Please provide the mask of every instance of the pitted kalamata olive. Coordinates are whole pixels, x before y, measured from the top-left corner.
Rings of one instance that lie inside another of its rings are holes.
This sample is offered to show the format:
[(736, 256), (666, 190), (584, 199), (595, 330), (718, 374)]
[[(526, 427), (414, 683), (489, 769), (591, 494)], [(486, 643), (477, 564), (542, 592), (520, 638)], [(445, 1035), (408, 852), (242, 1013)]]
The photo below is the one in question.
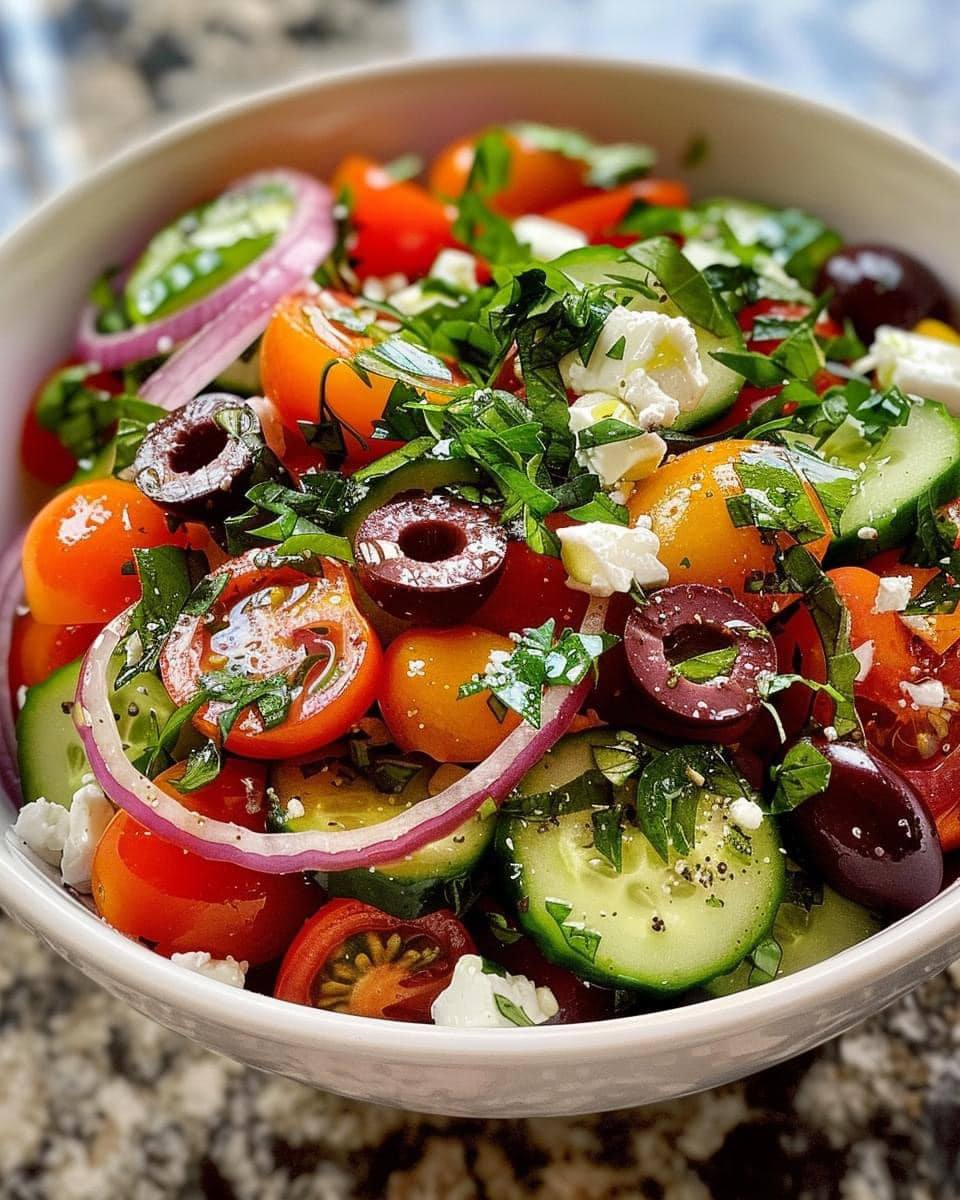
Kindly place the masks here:
[(268, 452), (264, 447), (257, 413), (244, 399), (224, 393), (201, 395), (156, 424), (144, 438), (133, 464), (134, 481), (143, 493), (173, 516), (183, 519), (217, 520), (242, 510), (247, 504), (245, 494), (254, 481), (254, 474)]
[(828, 258), (819, 274), (818, 291), (834, 290), (829, 312), (837, 319), (849, 318), (862, 339), (869, 341), (879, 325), (887, 324), (910, 330), (920, 319), (930, 316), (948, 317), (949, 301), (939, 280), (924, 264), (902, 251), (880, 244), (862, 244), (844, 247)]
[(798, 844), (798, 856), (807, 860), (837, 892), (869, 908), (892, 913), (911, 912), (938, 894), (943, 882), (943, 855), (933, 822), (914, 790), (891, 764), (855, 745), (816, 739), (813, 743), (832, 765), (827, 790), (802, 802), (787, 818), (786, 827)]
[(359, 582), (376, 604), (392, 615), (431, 624), (453, 624), (470, 614), (491, 594), (504, 565), (508, 537), (494, 515), (485, 508), (441, 494), (410, 494), (398, 497), (368, 515), (359, 528), (353, 545)]
[[(751, 726), (760, 709), (756, 677), (762, 672), (776, 672), (777, 658), (773, 639), (763, 624), (749, 609), (717, 588), (698, 584), (684, 584), (661, 589), (631, 613), (624, 631), (624, 649), (635, 687), (646, 703), (637, 714), (637, 722), (660, 732), (691, 736), (703, 741), (735, 741)], [(689, 659), (716, 651), (717, 657), (700, 661), (701, 670), (695, 673)], [(720, 672), (709, 678), (714, 667)]]

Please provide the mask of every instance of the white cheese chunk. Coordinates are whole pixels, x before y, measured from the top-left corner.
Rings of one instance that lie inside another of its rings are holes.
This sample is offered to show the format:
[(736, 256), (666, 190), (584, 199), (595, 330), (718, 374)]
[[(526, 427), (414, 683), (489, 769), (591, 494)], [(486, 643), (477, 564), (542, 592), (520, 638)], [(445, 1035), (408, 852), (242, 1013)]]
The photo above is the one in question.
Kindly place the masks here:
[(927, 679), (916, 683), (905, 681), (900, 682), (900, 690), (907, 696), (911, 703), (919, 708), (927, 708), (942, 709), (946, 701), (946, 695), (944, 686), (939, 680)]
[(588, 245), (588, 239), (582, 231), (574, 227), (537, 215), (520, 216), (513, 223), (513, 232), (519, 243), (529, 245), (531, 257), (543, 261), (553, 260), (572, 250)]
[(628, 592), (634, 584), (644, 587), (666, 584), (669, 578), (668, 571), (658, 559), (659, 540), (649, 527), (641, 523), (632, 527), (596, 522), (586, 522), (558, 529), (563, 564), (568, 574), (567, 587), (599, 597), (607, 597), (617, 592)]
[(864, 682), (873, 666), (875, 644), (874, 640), (868, 640), (853, 648), (852, 652), (859, 665), (859, 669), (854, 682)]
[(876, 613), (893, 612), (902, 612), (908, 604), (911, 598), (912, 580), (910, 576), (894, 576), (880, 578), (877, 594), (872, 611)]
[(456, 1027), (513, 1027), (524, 1024), (523, 1017), (533, 1024), (541, 1024), (555, 1015), (560, 1008), (550, 988), (537, 986), (525, 976), (501, 975), (489, 970), (485, 971), (483, 959), (477, 955), (464, 955), (457, 962), (450, 984), (433, 1002), (431, 1014), (435, 1024)]
[(764, 814), (759, 805), (745, 796), (735, 797), (730, 806), (729, 815), (732, 821), (744, 830), (750, 832), (758, 830), (762, 825)]
[(392, 292), (388, 297), (390, 304), (405, 315), (416, 315), (438, 304), (453, 306), (457, 304), (457, 299), (443, 291), (430, 289), (429, 280), (435, 280), (463, 295), (476, 291), (479, 285), (476, 271), (477, 261), (473, 255), (465, 251), (451, 248), (440, 251), (426, 278)]
[(61, 805), (51, 802), (42, 797), (25, 805), (20, 809), (13, 827), (14, 834), (22, 840), (34, 854), (52, 866), (59, 865), (65, 843), (69, 830), (70, 819), (68, 810)]
[(178, 966), (236, 988), (243, 988), (249, 964), (245, 961), (239, 962), (229, 955), (224, 959), (215, 959), (206, 951), (192, 951), (182, 953), (173, 953), (170, 960)]
[(64, 843), (61, 861), (61, 872), (64, 883), (81, 892), (89, 893), (91, 889), (91, 876), (94, 853), (102, 835), (114, 814), (114, 808), (92, 776), (88, 776), (81, 787), (74, 793), (70, 808), (68, 833)]
[(608, 316), (585, 365), (576, 351), (561, 359), (560, 369), (564, 384), (580, 397), (598, 391), (615, 397), (634, 410), (639, 427), (645, 430), (672, 425), (680, 413), (694, 410), (708, 384), (701, 362), (695, 332), (688, 319), (649, 311), (635, 311), (618, 305)]
[[(657, 433), (641, 431), (633, 411), (620, 401), (603, 393), (591, 393), (577, 400), (569, 409), (570, 430), (577, 438), (576, 458), (579, 463), (598, 476), (605, 488), (613, 487), (622, 480), (635, 481), (649, 475), (665, 457), (667, 446)], [(605, 420), (615, 420), (638, 429), (637, 437), (587, 448), (581, 446), (580, 433)]]
[(868, 356), (863, 362), (875, 368), (878, 383), (884, 388), (895, 386), (910, 394), (941, 402), (954, 414), (960, 414), (960, 346), (942, 340), (884, 325), (877, 328)]

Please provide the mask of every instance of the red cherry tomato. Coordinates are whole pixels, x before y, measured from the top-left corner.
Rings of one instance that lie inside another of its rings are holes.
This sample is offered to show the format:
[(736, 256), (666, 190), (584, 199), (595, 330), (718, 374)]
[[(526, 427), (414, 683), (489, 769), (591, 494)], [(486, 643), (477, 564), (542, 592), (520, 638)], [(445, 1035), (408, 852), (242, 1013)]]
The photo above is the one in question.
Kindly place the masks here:
[(581, 230), (591, 243), (627, 245), (637, 240), (636, 235), (618, 233), (618, 227), (634, 204), (638, 202), (651, 206), (673, 208), (686, 208), (690, 202), (689, 192), (685, 184), (677, 180), (649, 178), (634, 181), (608, 191), (598, 192), (552, 208), (545, 214), (548, 218)]
[[(802, 303), (765, 299), (743, 308), (738, 315), (738, 322), (747, 339), (749, 350), (768, 355), (779, 346), (783, 338), (753, 338), (753, 329), (757, 318), (761, 316), (791, 322), (801, 320), (810, 310), (810, 306)], [(828, 339), (838, 337), (842, 334), (842, 327), (825, 311), (819, 314), (815, 326), (815, 332), (820, 337)]]
[[(20, 456), (23, 466), (34, 478), (51, 487), (59, 487), (66, 483), (75, 473), (77, 466), (76, 460), (63, 444), (56, 432), (41, 425), (37, 417), (37, 408), (42, 394), (48, 383), (66, 366), (75, 365), (69, 362), (59, 367), (46, 378), (36, 390), (26, 414), (21, 433)], [(98, 372), (87, 376), (84, 382), (87, 387), (112, 394), (122, 391), (122, 383), (117, 376), (106, 372)]]
[[(182, 616), (163, 649), (160, 666), (166, 688), (178, 706), (186, 703), (200, 692), (204, 674), (222, 672), (253, 681), (275, 676), (285, 676), (293, 698), (279, 722), (267, 722), (255, 703), (244, 709), (234, 723), (225, 744), (227, 749), (254, 758), (281, 758), (309, 752), (338, 739), (365, 714), (375, 699), (380, 681), (382, 656), (376, 636), (356, 607), (346, 569), (334, 560), (322, 559), (322, 575), (308, 575), (292, 566), (263, 565), (263, 551), (253, 550), (221, 567), (229, 581), (206, 616)], [(219, 737), (218, 720), (230, 706), (226, 699), (207, 701), (194, 716), (194, 725), (208, 737)]]
[(395, 181), (381, 165), (360, 155), (350, 155), (335, 170), (332, 183), (335, 193), (347, 192), (356, 244), (349, 246), (350, 260), (360, 279), (400, 273), (410, 278), (420, 277), (428, 272), (440, 250), (455, 245), (451, 230), (455, 210), (412, 181)]
[[(146, 829), (123, 811), (111, 820), (97, 847), (92, 870), (93, 897), (100, 915), (121, 932), (151, 943), (164, 955), (202, 950), (220, 959), (229, 955), (254, 965), (278, 958), (308, 915), (315, 909), (320, 893), (299, 875), (262, 874), (236, 865), (205, 859)], [(229, 759), (215, 781), (194, 792), (180, 793), (173, 786), (184, 770), (182, 763), (161, 774), (155, 782), (187, 807), (216, 819), (230, 821), (261, 831), (266, 828), (265, 770), (258, 764)]]
[(22, 686), (30, 687), (43, 681), (54, 671), (66, 665), (84, 653), (99, 631), (97, 624), (66, 625), (40, 624), (28, 613), (17, 616), (14, 623), (10, 654), (10, 682), (14, 697)]
[(285, 954), (274, 989), (276, 998), (299, 1004), (360, 1016), (424, 1023), (429, 1021), (432, 1002), (449, 984), (458, 958), (475, 950), (468, 931), (449, 911), (441, 910), (417, 919), (402, 920), (355, 900), (334, 899), (319, 909), (301, 930)]

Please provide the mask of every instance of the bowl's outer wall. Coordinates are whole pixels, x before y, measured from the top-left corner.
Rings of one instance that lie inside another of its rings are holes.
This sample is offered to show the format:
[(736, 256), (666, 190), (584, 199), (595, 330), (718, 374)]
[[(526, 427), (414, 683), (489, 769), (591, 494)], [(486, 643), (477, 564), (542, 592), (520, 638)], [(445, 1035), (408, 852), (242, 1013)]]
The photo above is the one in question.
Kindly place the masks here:
[[(26, 513), (28, 492), (16, 466), (17, 433), (26, 398), (46, 370), (69, 352), (76, 315), (90, 282), (105, 265), (124, 261), (160, 223), (248, 170), (285, 164), (325, 175), (345, 152), (359, 150), (385, 160), (413, 149), (428, 155), (453, 136), (491, 121), (523, 118), (575, 125), (606, 139), (644, 139), (657, 146), (662, 171), (676, 172), (693, 135), (708, 138), (706, 163), (687, 175), (696, 194), (733, 193), (811, 209), (857, 240), (884, 239), (914, 251), (950, 281), (960, 279), (960, 240), (956, 236), (960, 178), (948, 164), (875, 130), (780, 94), (694, 72), (608, 63), (535, 60), (414, 65), (329, 79), (235, 107), (129, 154), (43, 209), (0, 246), (0, 350), (5, 369), (0, 531), (8, 538)], [(960, 954), (960, 899), (955, 890), (912, 918), (820, 968), (738, 998), (615, 1023), (528, 1031), (437, 1031), (331, 1016), (233, 992), (164, 963), (106, 929), (0, 840), (0, 901), (72, 963), (137, 1008), (199, 1042), (252, 1064), (353, 1096), (428, 1111), (484, 1117), (590, 1111), (658, 1100), (718, 1084), (808, 1049), (891, 1001)]]

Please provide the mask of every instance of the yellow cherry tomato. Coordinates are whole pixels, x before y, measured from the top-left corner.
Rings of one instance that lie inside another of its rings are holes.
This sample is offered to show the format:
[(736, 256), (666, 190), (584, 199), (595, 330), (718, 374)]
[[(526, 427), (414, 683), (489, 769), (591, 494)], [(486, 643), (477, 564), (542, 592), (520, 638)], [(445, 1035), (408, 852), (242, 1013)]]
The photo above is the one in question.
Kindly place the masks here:
[(912, 332), (927, 337), (953, 344), (960, 345), (960, 332), (949, 324), (933, 318), (925, 318), (918, 322), (913, 328)]

